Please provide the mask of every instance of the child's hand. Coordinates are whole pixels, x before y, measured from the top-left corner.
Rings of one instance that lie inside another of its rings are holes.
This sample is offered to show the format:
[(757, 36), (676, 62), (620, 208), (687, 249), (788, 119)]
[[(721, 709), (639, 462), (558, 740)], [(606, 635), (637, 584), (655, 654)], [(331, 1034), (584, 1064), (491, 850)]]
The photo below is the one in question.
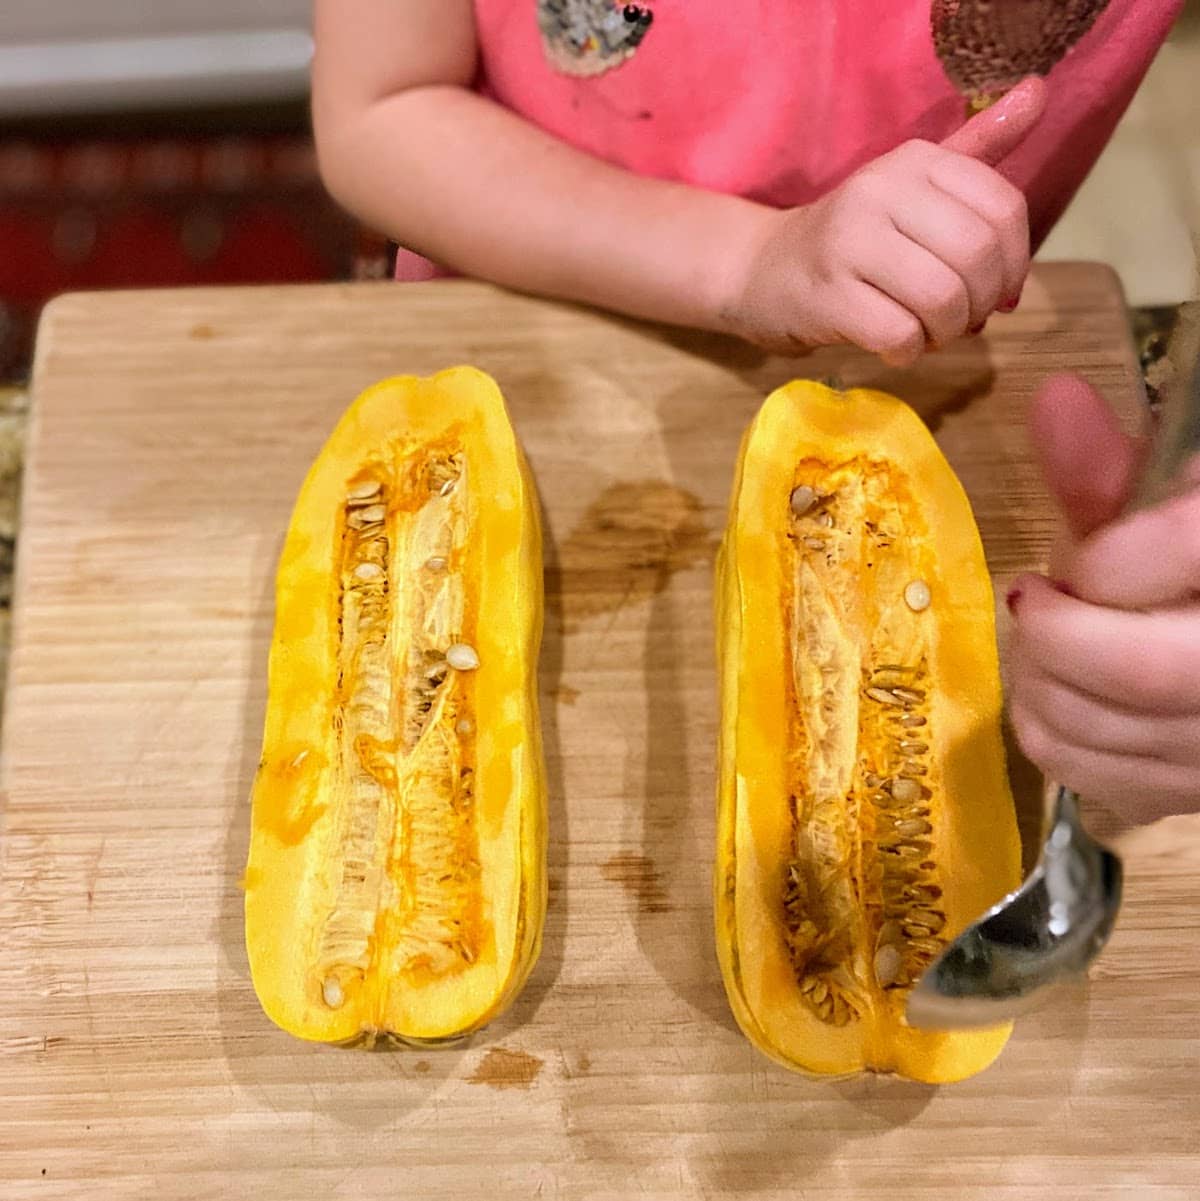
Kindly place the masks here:
[(1081, 379), (1064, 376), (1049, 382), (1035, 401), (1033, 435), (1049, 482), (1067, 517), (1072, 537), (1057, 550), (1051, 573), (1066, 591), (1037, 575), (1018, 579), (1008, 599), (1014, 615), (1010, 685), (1012, 721), (1024, 751), (1049, 777), (1141, 824), (1169, 814), (1200, 810), (1200, 473), (1194, 490), (1155, 508), (1117, 519), (1143, 450), (1119, 431), (1108, 407)]
[(994, 169), (1034, 127), (1045, 106), (1045, 84), (1033, 77), (1012, 90), (1001, 102), (975, 117), (941, 145), (912, 140), (871, 163), (814, 204), (765, 216), (758, 251), (727, 315), (735, 333), (770, 350), (797, 353), (822, 345), (850, 342), (878, 354), (899, 367), (914, 362), (928, 345), (940, 346), (981, 327), (993, 310), (1015, 308), (1029, 267), (1030, 241), (1025, 196)]

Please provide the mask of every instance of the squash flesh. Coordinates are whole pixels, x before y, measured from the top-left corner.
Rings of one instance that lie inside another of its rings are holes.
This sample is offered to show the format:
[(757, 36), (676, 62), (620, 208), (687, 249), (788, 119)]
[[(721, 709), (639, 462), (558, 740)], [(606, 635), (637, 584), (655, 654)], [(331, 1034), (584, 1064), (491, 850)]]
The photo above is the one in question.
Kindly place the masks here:
[[(348, 411), (314, 465), (298, 500), (279, 568), (263, 759), (255, 786), (246, 895), (247, 942), (256, 991), (272, 1020), (300, 1037), (324, 1041), (372, 1041), (381, 1034), (416, 1042), (452, 1040), (486, 1023), (512, 1000), (536, 958), (545, 903), (545, 803), (536, 696), (536, 659), (541, 627), (541, 543), (533, 486), (495, 384), (480, 373), (460, 368), (428, 380), (394, 379), (369, 390)], [(455, 666), (465, 648), (474, 651), (479, 665)]]
[(949, 939), (1019, 882), (1019, 845), (1002, 744), (993, 598), (979, 539), (964, 493), (919, 419), (900, 401), (874, 393), (839, 394), (815, 384), (794, 384), (769, 398), (745, 437), (718, 577), (722, 709), (718, 863), (716, 883), (717, 943), (730, 1002), (745, 1032), (761, 1049), (789, 1067), (826, 1075), (881, 1070), (932, 1081), (959, 1079), (985, 1067), (1004, 1046), (1010, 1028), (967, 1034), (916, 1031), (902, 1023), (906, 992)]

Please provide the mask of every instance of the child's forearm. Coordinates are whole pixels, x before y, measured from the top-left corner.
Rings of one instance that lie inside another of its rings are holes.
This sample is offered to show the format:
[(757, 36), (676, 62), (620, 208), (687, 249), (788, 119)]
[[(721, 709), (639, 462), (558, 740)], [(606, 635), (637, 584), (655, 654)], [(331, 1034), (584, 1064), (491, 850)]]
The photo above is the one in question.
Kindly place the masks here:
[(485, 98), (453, 85), (430, 85), (400, 91), (347, 114), (315, 119), (322, 172), (334, 196), (354, 213), (408, 247), (455, 270), (524, 291), (589, 303), (643, 318), (710, 329), (724, 329), (723, 315), (740, 288), (739, 274), (753, 259), (769, 210), (745, 200), (672, 183), (638, 177), (578, 152)]

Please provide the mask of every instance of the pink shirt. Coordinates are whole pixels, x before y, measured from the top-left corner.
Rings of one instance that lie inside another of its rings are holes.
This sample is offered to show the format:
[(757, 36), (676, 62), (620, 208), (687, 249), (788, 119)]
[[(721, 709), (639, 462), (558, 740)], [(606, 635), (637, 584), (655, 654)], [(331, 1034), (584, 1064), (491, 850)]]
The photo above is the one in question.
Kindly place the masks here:
[[(803, 204), (825, 193), (866, 162), (913, 137), (940, 141), (964, 121), (964, 102), (946, 77), (933, 51), (929, 0), (644, 0), (628, 7), (613, 0), (474, 0), (481, 63), (477, 90), (583, 151), (646, 176), (676, 180), (782, 207)], [(1183, 5), (1183, 0), (1112, 0), (1094, 26), (1048, 77), (1050, 109), (1036, 131), (1004, 165), (1004, 172), (1030, 195), (1037, 243), (1046, 235), (1096, 160)], [(401, 251), (397, 277), (411, 279), (443, 274), (421, 257)]]

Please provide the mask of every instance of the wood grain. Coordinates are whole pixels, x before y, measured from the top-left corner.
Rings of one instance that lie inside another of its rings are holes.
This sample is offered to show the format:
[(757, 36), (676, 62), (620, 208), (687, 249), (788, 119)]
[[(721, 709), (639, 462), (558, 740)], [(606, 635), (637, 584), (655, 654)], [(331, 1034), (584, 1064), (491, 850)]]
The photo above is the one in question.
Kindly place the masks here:
[[(1182, 1201), (1199, 1197), (1200, 842), (1193, 822), (1144, 833), (1130, 852), (1128, 901), (1119, 931), (1091, 981), (1024, 1022), (997, 1066), (964, 1085), (939, 1090), (883, 1078), (809, 1082), (769, 1065), (735, 1030), (722, 993), (709, 927), (715, 707), (710, 575), (739, 436), (767, 390), (798, 373), (886, 386), (919, 406), (972, 495), (997, 583), (1042, 560), (1055, 525), (1022, 424), (1031, 390), (1050, 369), (1084, 369), (1134, 424), (1137, 376), (1119, 292), (1103, 267), (1041, 266), (1017, 313), (905, 374), (840, 351), (785, 363), (723, 341), (654, 329), (460, 283), (67, 296), (47, 310), (39, 341), (3, 764), (7, 804), (0, 897), (0, 1194), (6, 1198), (567, 1198), (839, 1198), (1005, 1201), (1035, 1197)], [(300, 479), (342, 410), (364, 386), (390, 373), (424, 372), (467, 361), (493, 372), (508, 395), (548, 512), (548, 618), (542, 668), (551, 804), (551, 898), (544, 955), (515, 1010), (465, 1049), (368, 1054), (300, 1044), (269, 1025), (249, 986), (238, 885), (248, 840), (247, 793), (258, 754), (274, 562)], [(1037, 777), (1014, 764), (1027, 797)]]

